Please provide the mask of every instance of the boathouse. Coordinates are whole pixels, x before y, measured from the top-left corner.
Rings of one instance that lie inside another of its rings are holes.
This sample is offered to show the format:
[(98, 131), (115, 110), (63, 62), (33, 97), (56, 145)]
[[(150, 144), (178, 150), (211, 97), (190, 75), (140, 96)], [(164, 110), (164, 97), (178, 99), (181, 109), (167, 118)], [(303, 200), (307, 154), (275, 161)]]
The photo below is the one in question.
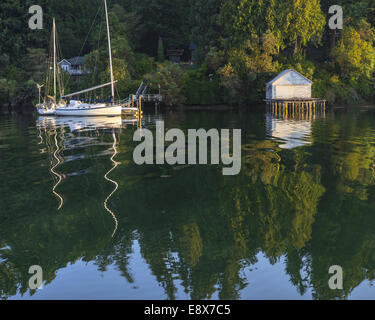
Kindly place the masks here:
[(312, 81), (307, 78), (298, 72), (292, 69), (289, 69), (284, 71), (267, 83), (266, 92), (266, 99), (269, 100), (282, 100), (301, 99), (311, 99), (312, 95)]

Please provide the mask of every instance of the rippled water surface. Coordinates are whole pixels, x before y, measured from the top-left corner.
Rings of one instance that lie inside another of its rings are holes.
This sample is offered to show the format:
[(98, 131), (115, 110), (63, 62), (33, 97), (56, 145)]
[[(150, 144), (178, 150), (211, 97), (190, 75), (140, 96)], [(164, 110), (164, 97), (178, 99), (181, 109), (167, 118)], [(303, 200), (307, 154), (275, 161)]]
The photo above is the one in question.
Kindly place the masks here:
[[(375, 109), (369, 107), (336, 110), (304, 117), (284, 117), (261, 111), (246, 112), (232, 111), (178, 111), (166, 113), (146, 112), (141, 124), (119, 118), (50, 118), (0, 115), (0, 297), (7, 299), (309, 299), (355, 298), (375, 299), (375, 289), (372, 285), (375, 277)], [(154, 130), (156, 120), (164, 120), (166, 129), (233, 128), (242, 129), (242, 169), (238, 176), (223, 176), (221, 165), (182, 166), (156, 165), (137, 166), (133, 160), (133, 151), (137, 144), (131, 140), (138, 127)], [(28, 288), (31, 265), (39, 265), (43, 268), (44, 290), (33, 291)], [(344, 273), (343, 290), (330, 290), (328, 268), (333, 265), (342, 266)]]

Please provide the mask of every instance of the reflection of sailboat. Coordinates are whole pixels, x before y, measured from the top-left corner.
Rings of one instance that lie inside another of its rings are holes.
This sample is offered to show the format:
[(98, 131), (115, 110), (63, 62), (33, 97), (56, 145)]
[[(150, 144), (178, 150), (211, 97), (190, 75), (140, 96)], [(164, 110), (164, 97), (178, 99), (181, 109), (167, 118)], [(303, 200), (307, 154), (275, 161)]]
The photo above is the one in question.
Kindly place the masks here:
[[(37, 144), (41, 145), (43, 144), (47, 147), (40, 150), (41, 153), (45, 153), (46, 151), (51, 155), (50, 164), (50, 171), (53, 177), (54, 183), (52, 189), (52, 193), (55, 195), (59, 202), (58, 211), (63, 206), (64, 200), (62, 196), (58, 193), (56, 189), (61, 183), (65, 176), (57, 171), (57, 169), (64, 161), (60, 154), (64, 147), (60, 145), (58, 141), (58, 132), (54, 122), (54, 117), (40, 117), (38, 123), (38, 127), (40, 142)], [(43, 131), (45, 135), (45, 139), (43, 139)], [(60, 137), (60, 144), (62, 139)]]
[(122, 129), (122, 120), (120, 115), (115, 117), (71, 117), (57, 118), (55, 123), (59, 126), (69, 127), (71, 131), (78, 131), (86, 130), (88, 131), (100, 129)]
[[(80, 169), (80, 171), (62, 174), (56, 169), (66, 162), (76, 161), (90, 157), (100, 157), (110, 155), (111, 167), (104, 175), (104, 179), (114, 185), (114, 188), (104, 201), (104, 208), (112, 217), (115, 223), (115, 227), (112, 236), (116, 233), (118, 222), (114, 212), (110, 208), (108, 203), (118, 189), (118, 183), (108, 176), (117, 168), (120, 163), (115, 161), (114, 159), (118, 153), (117, 148), (117, 143), (116, 130), (123, 128), (122, 116), (112, 117), (64, 117), (60, 118), (43, 116), (38, 118), (39, 137), (42, 143), (44, 140), (47, 146), (47, 150), (52, 156), (50, 172), (53, 174), (55, 183), (52, 188), (52, 193), (58, 198), (59, 202), (58, 210), (61, 209), (64, 203), (64, 197), (56, 191), (64, 179), (80, 174), (84, 174), (89, 171)], [(111, 131), (113, 142), (108, 149), (101, 151), (96, 150), (94, 155), (87, 154), (84, 149), (92, 147), (110, 145), (100, 139), (103, 133), (108, 132), (109, 128)], [(62, 156), (62, 150), (69, 152), (74, 151), (69, 155)], [(42, 135), (43, 130), (47, 138), (43, 140)], [(76, 150), (83, 149), (77, 154)], [(60, 141), (57, 140), (60, 132)]]
[(50, 170), (53, 175), (57, 177), (57, 180), (55, 184), (52, 189), (53, 194), (59, 199), (59, 205), (57, 210), (59, 210), (62, 208), (64, 201), (63, 197), (57, 192), (56, 191), (57, 187), (59, 186), (62, 181), (64, 177), (65, 176), (55, 171), (56, 168), (61, 165), (64, 161), (62, 157), (60, 155), (61, 150), (57, 140), (57, 131), (54, 136), (54, 140), (56, 148), (57, 149), (53, 152), (53, 156), (55, 160), (56, 158), (56, 163), (52, 166)]
[(60, 118), (50, 117), (39, 117), (38, 122), (40, 126), (53, 127), (69, 127), (71, 132), (76, 131), (87, 130), (87, 131), (99, 129), (122, 129), (122, 119), (120, 115), (115, 117), (64, 117)]
[(118, 153), (116, 147), (117, 141), (115, 133), (113, 131), (112, 135), (113, 139), (113, 143), (112, 147), (114, 152), (110, 159), (114, 165), (113, 166), (104, 176), (105, 179), (110, 182), (114, 184), (115, 188), (114, 189), (107, 197), (104, 202), (104, 206), (106, 210), (110, 213), (113, 218), (115, 222), (115, 227), (111, 237), (113, 237), (117, 230), (118, 226), (118, 221), (114, 213), (108, 207), (108, 201), (118, 189), (118, 183), (115, 181), (109, 178), (108, 176), (120, 163), (115, 161), (114, 158), (117, 154)]

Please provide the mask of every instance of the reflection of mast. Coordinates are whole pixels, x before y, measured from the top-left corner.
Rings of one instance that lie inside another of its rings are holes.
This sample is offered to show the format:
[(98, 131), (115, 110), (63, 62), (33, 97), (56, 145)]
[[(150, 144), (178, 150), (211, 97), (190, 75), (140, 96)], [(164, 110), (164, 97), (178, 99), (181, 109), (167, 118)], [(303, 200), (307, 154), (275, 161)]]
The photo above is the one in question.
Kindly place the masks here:
[(56, 189), (63, 179), (63, 176), (55, 171), (54, 169), (58, 166), (64, 161), (58, 157), (60, 149), (60, 148), (57, 141), (57, 130), (54, 139), (55, 141), (56, 149), (53, 154), (53, 156), (57, 161), (57, 163), (52, 167), (51, 168), (51, 173), (55, 175), (57, 178), (58, 179), (56, 184), (53, 186), (52, 191), (55, 196), (59, 199), (59, 203), (60, 202), (57, 210), (60, 210), (63, 205), (64, 201), (61, 195), (56, 192)]
[(43, 144), (43, 140), (41, 128), (39, 125), (38, 129), (39, 133), (38, 137), (40, 138), (40, 142), (37, 144), (40, 144), (38, 145)]
[(112, 191), (104, 201), (104, 206), (107, 211), (111, 214), (115, 222), (115, 227), (111, 237), (113, 237), (117, 230), (118, 226), (118, 221), (114, 213), (109, 209), (107, 204), (109, 199), (110, 199), (117, 190), (118, 188), (118, 183), (112, 179), (108, 178), (108, 176), (120, 163), (115, 161), (114, 158), (117, 154), (118, 153), (116, 147), (117, 141), (116, 136), (114, 132), (112, 132), (113, 139), (113, 143), (112, 148), (115, 151), (110, 159), (113, 163), (114, 165), (104, 176), (105, 179), (110, 182), (114, 184), (115, 186), (114, 190)]

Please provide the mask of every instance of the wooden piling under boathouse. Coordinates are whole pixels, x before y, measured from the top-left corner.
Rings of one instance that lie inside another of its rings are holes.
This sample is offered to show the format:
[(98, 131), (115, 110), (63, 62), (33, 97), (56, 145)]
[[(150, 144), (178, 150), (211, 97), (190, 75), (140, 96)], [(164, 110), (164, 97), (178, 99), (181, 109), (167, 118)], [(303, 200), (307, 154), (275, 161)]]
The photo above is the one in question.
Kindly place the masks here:
[(268, 111), (274, 115), (278, 116), (282, 116), (283, 118), (298, 119), (304, 120), (311, 119), (322, 116), (325, 117), (326, 107), (326, 100), (322, 99), (314, 98), (294, 98), (290, 99), (266, 99), (265, 101), (267, 105)]

